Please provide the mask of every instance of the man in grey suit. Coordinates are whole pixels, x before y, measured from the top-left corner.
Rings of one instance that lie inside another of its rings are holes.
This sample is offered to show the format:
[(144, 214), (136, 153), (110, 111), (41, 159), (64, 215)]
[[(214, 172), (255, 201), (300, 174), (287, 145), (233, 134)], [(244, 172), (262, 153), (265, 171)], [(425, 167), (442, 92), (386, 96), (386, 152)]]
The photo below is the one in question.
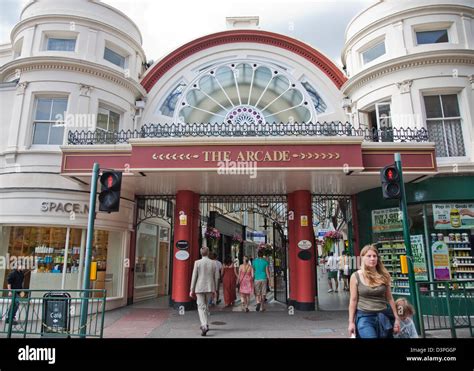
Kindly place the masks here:
[(198, 311), (201, 324), (201, 336), (205, 336), (209, 330), (208, 321), (208, 304), (211, 298), (215, 296), (219, 278), (219, 272), (214, 260), (209, 259), (209, 249), (203, 246), (200, 250), (202, 258), (196, 261), (195, 260), (192, 276), (190, 291), (190, 297), (193, 297), (195, 293), (197, 298)]

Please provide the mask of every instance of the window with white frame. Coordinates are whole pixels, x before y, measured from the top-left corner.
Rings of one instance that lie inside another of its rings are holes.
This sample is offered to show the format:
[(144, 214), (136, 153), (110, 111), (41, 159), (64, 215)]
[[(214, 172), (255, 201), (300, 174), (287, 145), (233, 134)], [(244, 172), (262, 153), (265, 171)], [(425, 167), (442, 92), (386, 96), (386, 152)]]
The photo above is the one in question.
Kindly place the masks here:
[(126, 57), (108, 47), (105, 47), (104, 52), (104, 59), (122, 68), (125, 68), (125, 65)]
[(359, 120), (363, 125), (367, 125), (371, 131), (373, 141), (389, 142), (393, 141), (393, 133), (391, 113), (391, 102), (379, 102), (374, 105), (373, 108), (370, 108), (366, 111), (359, 111)]
[(33, 137), (32, 144), (37, 145), (60, 145), (63, 143), (64, 129), (64, 118), (68, 100), (67, 97), (37, 97), (35, 103), (35, 110), (33, 128)]
[(385, 46), (385, 42), (383, 39), (382, 41), (374, 45), (361, 53), (363, 62), (365, 64), (369, 63), (385, 54), (386, 52)]
[(120, 113), (114, 111), (104, 106), (99, 106), (99, 109), (97, 117), (97, 125), (96, 129), (105, 133), (113, 133), (119, 131), (120, 121)]
[(418, 45), (425, 44), (444, 43), (450, 42), (449, 41), (448, 34), (448, 30), (446, 29), (437, 29), (439, 30), (419, 31), (415, 31), (416, 35), (417, 46)]
[(464, 145), (460, 111), (458, 102), (458, 98), (456, 94), (449, 94), (445, 95), (428, 95), (424, 96), (424, 101), (425, 107), (427, 128), (430, 141), (435, 142), (435, 145), (437, 157), (446, 157), (465, 156), (466, 154)]
[(47, 37), (46, 48), (49, 51), (67, 51), (74, 52), (75, 50), (76, 42), (76, 38), (53, 37), (52, 37)]

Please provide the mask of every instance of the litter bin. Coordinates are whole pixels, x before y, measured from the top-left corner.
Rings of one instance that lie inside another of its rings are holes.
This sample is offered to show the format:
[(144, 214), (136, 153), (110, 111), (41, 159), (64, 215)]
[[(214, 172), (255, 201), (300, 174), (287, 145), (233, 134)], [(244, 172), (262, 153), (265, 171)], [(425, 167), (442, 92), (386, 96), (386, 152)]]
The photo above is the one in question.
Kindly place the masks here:
[(69, 293), (63, 292), (50, 292), (43, 295), (43, 311), (41, 331), (42, 336), (53, 336), (55, 337), (63, 335), (69, 337), (70, 325), (70, 315), (69, 317), (70, 309), (71, 297)]

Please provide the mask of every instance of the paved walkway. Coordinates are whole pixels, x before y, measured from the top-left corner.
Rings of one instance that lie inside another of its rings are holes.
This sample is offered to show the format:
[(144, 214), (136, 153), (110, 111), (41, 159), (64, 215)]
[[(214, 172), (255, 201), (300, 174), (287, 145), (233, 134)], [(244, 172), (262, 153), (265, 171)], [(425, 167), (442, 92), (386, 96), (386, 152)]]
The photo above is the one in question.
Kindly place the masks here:
[[(286, 306), (273, 300), (270, 294), (265, 312), (255, 312), (255, 301), (251, 301), (251, 313), (242, 312), (238, 304), (232, 308), (225, 308), (221, 305), (211, 307), (210, 324), (210, 330), (206, 337), (219, 338), (269, 338), (346, 337), (347, 313), (342, 311), (337, 312), (321, 311), (288, 313)], [(118, 337), (127, 338), (131, 337), (144, 338), (187, 338), (200, 337), (199, 322), (197, 311), (187, 311), (181, 315), (167, 306), (168, 297), (143, 302), (135, 305), (107, 312), (104, 333), (104, 337)]]
[[(249, 313), (242, 312), (239, 299), (233, 308), (224, 308), (222, 304), (211, 307), (210, 330), (206, 337), (213, 338), (347, 338), (349, 292), (339, 289), (337, 293), (328, 293), (328, 287), (327, 274), (318, 270), (318, 311), (304, 312), (299, 311), (289, 312), (285, 305), (274, 300), (272, 294), (268, 293), (268, 303), (265, 312), (255, 312), (255, 299), (251, 300)], [(133, 305), (106, 312), (104, 334), (104, 338), (193, 338), (200, 337), (199, 320), (197, 311), (188, 311), (181, 314), (169, 307), (169, 296), (137, 303)], [(427, 337), (450, 338), (450, 331), (438, 331), (429, 333)], [(458, 337), (469, 337), (469, 331), (464, 329), (457, 330)]]
[[(347, 312), (349, 296), (348, 292), (341, 290), (337, 293), (328, 293), (327, 274), (318, 271), (318, 311), (311, 312), (289, 311), (285, 305), (274, 300), (272, 293), (267, 294), (268, 300), (265, 312), (255, 312), (255, 298), (250, 302), (250, 313), (241, 312), (240, 299), (233, 308), (224, 308), (222, 304), (211, 307), (210, 330), (206, 337), (223, 338), (312, 338), (316, 337), (329, 338), (347, 338)], [(200, 337), (199, 322), (197, 311), (190, 311), (180, 314), (168, 306), (168, 296), (138, 303), (127, 307), (107, 312), (105, 322), (104, 337), (127, 338), (185, 338)]]

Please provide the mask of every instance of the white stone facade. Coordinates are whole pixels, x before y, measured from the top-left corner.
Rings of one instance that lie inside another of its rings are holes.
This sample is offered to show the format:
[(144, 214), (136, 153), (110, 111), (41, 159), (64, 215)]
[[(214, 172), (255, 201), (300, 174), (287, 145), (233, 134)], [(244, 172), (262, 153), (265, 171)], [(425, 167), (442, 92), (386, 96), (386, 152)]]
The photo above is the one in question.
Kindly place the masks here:
[[(392, 127), (427, 127), (427, 118), (424, 97), (428, 95), (456, 95), (459, 106), (462, 136), (465, 152), (465, 156), (438, 156), (437, 160), (440, 172), (467, 171), (474, 171), (474, 97), (473, 93), (474, 55), (474, 9), (470, 1), (417, 0), (413, 1), (397, 1), (387, 0), (378, 2), (359, 14), (351, 21), (346, 30), (345, 45), (342, 52), (342, 61), (346, 66), (349, 79), (341, 89), (344, 95), (350, 99), (348, 112), (351, 120), (355, 126), (370, 127), (370, 114), (378, 103), (390, 102)], [(435, 30), (447, 30), (447, 42), (422, 44), (417, 42), (417, 32), (430, 31)], [(381, 43), (385, 44), (385, 53), (364, 64), (364, 52)]]

